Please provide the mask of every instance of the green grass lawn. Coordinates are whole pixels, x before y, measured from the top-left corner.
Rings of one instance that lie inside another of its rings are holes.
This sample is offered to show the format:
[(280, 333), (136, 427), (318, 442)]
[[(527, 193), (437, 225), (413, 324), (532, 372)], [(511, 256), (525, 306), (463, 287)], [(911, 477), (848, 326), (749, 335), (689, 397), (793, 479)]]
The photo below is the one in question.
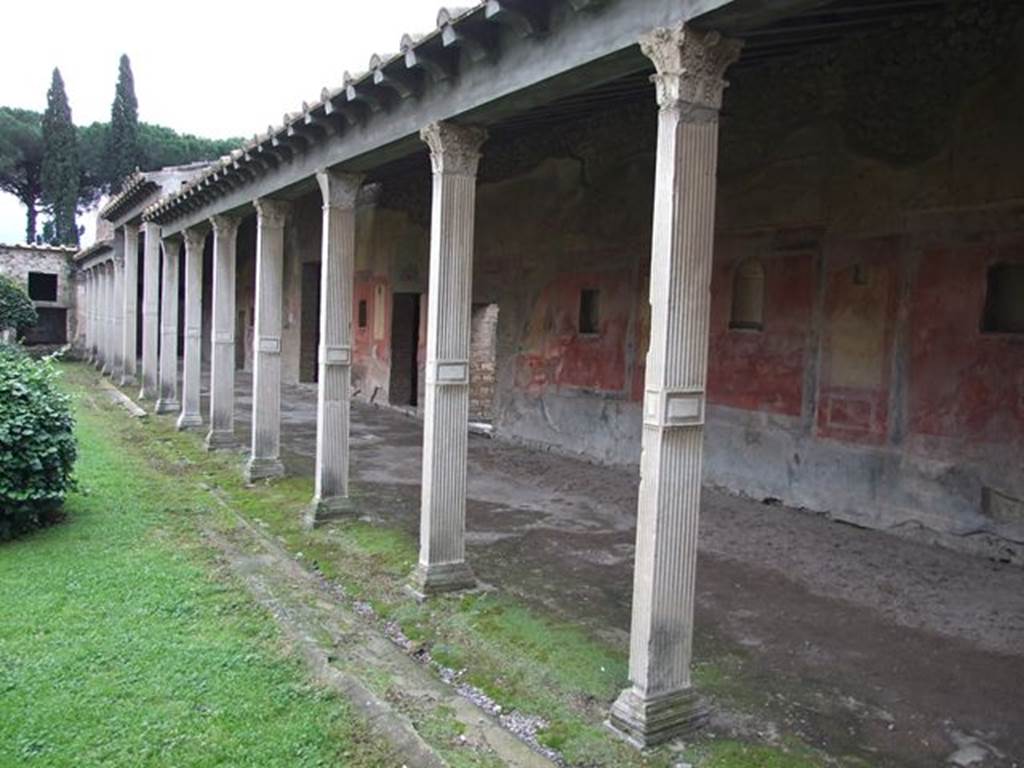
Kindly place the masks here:
[[(569, 765), (667, 768), (684, 759), (701, 768), (809, 768), (838, 764), (792, 739), (773, 744), (745, 744), (709, 734), (681, 754), (665, 748), (642, 754), (615, 738), (602, 725), (610, 702), (626, 682), (626, 651), (499, 592), (436, 598), (420, 605), (402, 590), (416, 559), (416, 541), (403, 531), (368, 521), (350, 521), (306, 532), (300, 521), (313, 492), (311, 477), (291, 477), (254, 487), (243, 486), (239, 453), (205, 453), (200, 432), (177, 432), (168, 416), (136, 421), (95, 392), (96, 373), (82, 365), (63, 365), (67, 386), (78, 402), (80, 457), (77, 472), (81, 488), (67, 502), (68, 519), (58, 526), (0, 548), (0, 768), (10, 765), (94, 765), (397, 766), (403, 763), (372, 738), (344, 701), (309, 686), (299, 665), (284, 654), (272, 620), (249, 601), (243, 588), (224, 575), (197, 533), (196, 516), (228, 525), (223, 504), (255, 523), (358, 600), (372, 604), (380, 620), (394, 621), (410, 637), (505, 708), (546, 719), (538, 740), (560, 751)], [(704, 693), (728, 692), (730, 675), (713, 661), (697, 666), (696, 677)], [(421, 735), (442, 751), (458, 736), (442, 718), (438, 727), (421, 727)], [(368, 669), (363, 680), (380, 696), (389, 699), (391, 680)], [(356, 486), (353, 499), (370, 516), (378, 500)]]
[(66, 501), (67, 519), (52, 528), (0, 546), (0, 766), (248, 766), (397, 765), (340, 698), (310, 686), (297, 662), (286, 656), (272, 619), (251, 604), (242, 589), (217, 569), (208, 550), (202, 546), (191, 518), (206, 512), (209, 494), (171, 473), (157, 471), (116, 426), (128, 418), (104, 403), (82, 399), (83, 388), (73, 386), (78, 401), (79, 489)]

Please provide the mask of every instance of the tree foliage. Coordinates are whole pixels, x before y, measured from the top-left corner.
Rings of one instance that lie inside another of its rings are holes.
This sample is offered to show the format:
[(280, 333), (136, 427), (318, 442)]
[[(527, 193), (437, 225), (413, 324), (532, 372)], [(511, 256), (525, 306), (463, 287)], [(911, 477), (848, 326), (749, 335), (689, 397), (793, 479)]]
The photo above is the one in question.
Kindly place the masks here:
[(77, 138), (63, 81), (59, 69), (54, 68), (52, 82), (47, 95), (47, 108), (42, 117), (42, 133), (44, 148), (41, 172), (42, 197), (53, 219), (55, 243), (78, 246), (78, 230), (75, 217), (78, 201), (80, 167), (77, 144)]
[(73, 484), (72, 471), (76, 453), (70, 397), (57, 385), (58, 373), (50, 359), (37, 360), (30, 358), (16, 345), (0, 344), (0, 540), (45, 522), (56, 513)]
[(26, 209), (26, 242), (34, 243), (37, 232), (37, 216), (42, 194), (41, 174), (44, 149), (40, 114), (27, 110), (5, 107), (0, 107), (0, 190), (16, 196)]
[(111, 117), (106, 151), (107, 157), (106, 161), (110, 182), (110, 191), (115, 194), (121, 190), (123, 180), (139, 166), (141, 160), (138, 141), (138, 104), (134, 89), (134, 81), (128, 56), (122, 54), (119, 64), (119, 73), (111, 110)]
[(32, 302), (23, 288), (8, 277), (0, 275), (0, 332), (11, 330), (16, 330), (23, 327), (35, 325), (38, 321), (38, 317)]

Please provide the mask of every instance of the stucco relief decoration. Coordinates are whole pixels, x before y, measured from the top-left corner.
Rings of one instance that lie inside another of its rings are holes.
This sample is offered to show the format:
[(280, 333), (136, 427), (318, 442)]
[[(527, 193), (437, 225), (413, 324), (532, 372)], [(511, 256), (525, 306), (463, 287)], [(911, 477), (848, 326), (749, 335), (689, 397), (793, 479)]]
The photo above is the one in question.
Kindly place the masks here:
[(487, 132), (482, 128), (471, 126), (461, 126), (450, 123), (439, 122), (430, 124), (421, 130), (420, 137), (429, 146), (433, 171), (439, 173), (475, 176), (481, 155), (480, 148), (487, 137)]
[(721, 107), (723, 92), (728, 83), (723, 77), (725, 70), (739, 58), (742, 47), (742, 41), (724, 38), (716, 32), (700, 32), (681, 26), (656, 29), (640, 38), (641, 51), (655, 63), (656, 73), (651, 79), (656, 84), (658, 102), (664, 109), (688, 105), (716, 110)]

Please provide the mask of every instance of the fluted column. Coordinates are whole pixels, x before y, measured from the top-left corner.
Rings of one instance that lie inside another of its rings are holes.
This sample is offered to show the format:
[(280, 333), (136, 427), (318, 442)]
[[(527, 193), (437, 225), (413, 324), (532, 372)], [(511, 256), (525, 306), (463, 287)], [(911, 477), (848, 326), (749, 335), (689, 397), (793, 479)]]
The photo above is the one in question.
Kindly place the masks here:
[(287, 202), (260, 198), (254, 202), (257, 212), (256, 284), (255, 289), (255, 325), (253, 383), (253, 403), (251, 452), (245, 473), (248, 482), (283, 475), (284, 467), (280, 460), (280, 403), (283, 266), (284, 254), (284, 225), (291, 206)]
[(235, 448), (237, 444), (234, 432), (235, 340), (236, 250), (239, 219), (231, 216), (216, 216), (211, 219), (213, 234), (213, 252), (212, 329), (210, 389), (210, 430), (206, 438), (206, 448), (210, 450)]
[(429, 145), (433, 173), (425, 395), (419, 561), (412, 578), (412, 589), (421, 596), (475, 586), (475, 579), (464, 557), (469, 388), (469, 355), (476, 174), (485, 133), (482, 129), (438, 122), (421, 130), (421, 138)]
[(161, 285), (160, 317), (159, 384), (158, 398), (154, 408), (156, 413), (176, 413), (180, 407), (178, 396), (178, 369), (177, 358), (179, 263), (181, 239), (178, 235), (163, 239), (163, 261)]
[(318, 411), (314, 498), (310, 510), (310, 523), (344, 512), (348, 505), (350, 406), (350, 386), (355, 246), (355, 204), (363, 176), (334, 171), (325, 171), (317, 174), (323, 202), (319, 333)]
[(89, 269), (85, 271), (85, 294), (86, 298), (85, 311), (86, 342), (85, 355), (85, 360), (90, 363), (94, 361), (95, 357), (95, 324), (94, 326), (95, 300), (94, 290), (95, 284), (95, 274), (93, 269)]
[(113, 264), (113, 292), (111, 298), (110, 311), (112, 320), (110, 341), (112, 365), (110, 371), (112, 380), (119, 382), (124, 371), (124, 360), (122, 352), (124, 317), (124, 292), (125, 246), (123, 230), (115, 232)]
[(184, 284), (185, 288), (184, 323), (184, 353), (181, 398), (182, 409), (177, 422), (178, 429), (203, 426), (200, 408), (201, 371), (202, 282), (203, 270), (203, 255), (206, 233), (204, 228), (194, 227), (185, 231), (185, 255)]
[(103, 301), (101, 310), (103, 314), (103, 352), (101, 364), (101, 374), (106, 375), (111, 375), (114, 366), (113, 347), (112, 341), (115, 325), (115, 321), (112, 304), (114, 296), (114, 259), (105, 264), (103, 279)]
[(631, 684), (618, 698), (611, 709), (611, 723), (640, 746), (655, 744), (688, 732), (701, 723), (703, 711), (691, 688), (690, 671), (702, 457), (717, 159), (718, 121), (726, 68), (739, 57), (740, 44), (711, 32), (699, 32), (681, 27), (657, 30), (641, 38), (641, 49), (654, 63), (659, 110), (650, 286), (651, 330), (646, 366), (629, 671)]
[(95, 297), (96, 301), (94, 313), (94, 321), (96, 329), (96, 336), (94, 364), (98, 370), (102, 370), (106, 357), (106, 323), (107, 319), (105, 301), (106, 303), (106, 286), (107, 264), (103, 263), (94, 267), (95, 279)]
[(137, 352), (137, 313), (138, 257), (138, 229), (136, 225), (128, 224), (123, 227), (123, 245), (122, 299), (120, 306), (122, 319), (120, 345), (122, 364), (120, 382), (122, 386), (132, 385), (136, 384)]
[(143, 226), (144, 247), (143, 263), (142, 335), (142, 364), (140, 397), (149, 399), (156, 398), (158, 394), (158, 359), (160, 259), (159, 225), (153, 222), (146, 222)]

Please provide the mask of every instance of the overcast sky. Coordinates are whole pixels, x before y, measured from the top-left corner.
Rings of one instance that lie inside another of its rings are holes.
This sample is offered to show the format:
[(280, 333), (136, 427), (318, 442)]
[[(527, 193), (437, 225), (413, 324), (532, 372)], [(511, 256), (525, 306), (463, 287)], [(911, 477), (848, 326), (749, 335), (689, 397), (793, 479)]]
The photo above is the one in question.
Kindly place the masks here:
[[(318, 98), (322, 86), (339, 86), (345, 70), (366, 70), (371, 54), (397, 52), (402, 33), (432, 30), (441, 0), (334, 0), (330, 2), (258, 3), (223, 0), (180, 0), (170, 3), (111, 1), (51, 0), (43, 3), (8, 3), (4, 9), (4, 38), (0, 52), (0, 105), (44, 111), (53, 67), (58, 65), (64, 78), (75, 124), (109, 120), (120, 54), (127, 53), (131, 60), (141, 120), (212, 138), (252, 135), (280, 122), (282, 115)], [(0, 193), (0, 244), (24, 241), (25, 211), (14, 197)]]

